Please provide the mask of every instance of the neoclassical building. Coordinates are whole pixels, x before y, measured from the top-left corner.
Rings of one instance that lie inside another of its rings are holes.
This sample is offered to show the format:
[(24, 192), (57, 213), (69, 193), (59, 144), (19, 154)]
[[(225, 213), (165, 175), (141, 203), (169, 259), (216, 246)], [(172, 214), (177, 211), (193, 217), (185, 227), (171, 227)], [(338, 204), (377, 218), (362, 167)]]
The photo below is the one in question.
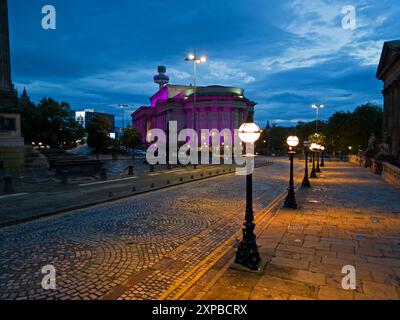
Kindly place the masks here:
[[(147, 132), (151, 129), (155, 128), (164, 130), (166, 132), (169, 121), (177, 121), (179, 131), (183, 129), (190, 128), (196, 130), (200, 140), (201, 129), (217, 129), (221, 131), (224, 129), (230, 129), (232, 133), (246, 120), (249, 111), (253, 112), (253, 109), (256, 104), (244, 96), (244, 90), (240, 88), (219, 86), (196, 87), (196, 94), (194, 94), (194, 86), (174, 85), (167, 84), (168, 78), (162, 72), (154, 77), (155, 82), (160, 84), (160, 90), (151, 97), (149, 106), (143, 106), (138, 109), (131, 115), (134, 127), (138, 128), (142, 135), (143, 144), (146, 142)], [(157, 80), (162, 79), (162, 84)], [(165, 72), (165, 68), (160, 70)]]
[(384, 88), (382, 92), (384, 96), (384, 122), (383, 126), (385, 135), (389, 138), (391, 152), (395, 156), (399, 155), (400, 147), (400, 40), (385, 42), (377, 72), (377, 78), (384, 82)]

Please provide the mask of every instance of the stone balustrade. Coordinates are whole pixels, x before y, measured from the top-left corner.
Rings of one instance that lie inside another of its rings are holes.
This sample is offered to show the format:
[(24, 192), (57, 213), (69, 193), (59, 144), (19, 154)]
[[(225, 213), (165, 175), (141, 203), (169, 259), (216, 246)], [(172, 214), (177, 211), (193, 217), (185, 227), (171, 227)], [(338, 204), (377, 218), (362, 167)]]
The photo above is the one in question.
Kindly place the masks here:
[(359, 156), (353, 155), (348, 155), (348, 161), (351, 163), (361, 166), (362, 162), (362, 160)]
[(393, 165), (389, 163), (385, 162), (383, 162), (383, 167), (382, 178), (386, 181), (392, 184), (400, 186), (400, 168)]

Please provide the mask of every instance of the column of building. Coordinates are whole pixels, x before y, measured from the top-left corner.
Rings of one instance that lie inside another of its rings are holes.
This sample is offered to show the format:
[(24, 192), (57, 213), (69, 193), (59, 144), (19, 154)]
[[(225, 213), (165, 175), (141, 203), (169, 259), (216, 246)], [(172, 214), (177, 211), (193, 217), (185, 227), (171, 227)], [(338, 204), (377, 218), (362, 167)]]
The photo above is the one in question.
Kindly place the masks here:
[[(394, 90), (394, 105), (393, 103), (394, 114), (393, 123), (395, 124), (399, 124), (400, 122), (400, 81), (395, 79), (393, 88)], [(394, 125), (393, 128), (393, 132), (394, 132), (392, 140), (392, 151), (395, 156), (397, 156), (399, 151), (400, 143), (400, 128), (398, 125)]]

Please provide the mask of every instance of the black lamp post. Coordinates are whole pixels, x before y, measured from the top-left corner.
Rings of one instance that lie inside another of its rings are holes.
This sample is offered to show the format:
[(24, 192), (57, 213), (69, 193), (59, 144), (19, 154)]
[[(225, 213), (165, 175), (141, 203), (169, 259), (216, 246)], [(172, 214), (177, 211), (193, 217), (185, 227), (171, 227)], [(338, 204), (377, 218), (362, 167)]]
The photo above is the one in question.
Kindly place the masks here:
[(319, 173), (321, 172), (320, 167), (320, 154), (321, 148), (320, 150), (321, 146), (319, 145), (317, 145), (316, 152), (316, 161), (317, 165), (316, 168), (316, 172)]
[(325, 147), (323, 146), (321, 146), (321, 160), (320, 167), (325, 167), (324, 158)]
[(308, 168), (308, 151), (310, 143), (310, 142), (306, 140), (303, 144), (304, 145), (305, 157), (305, 173), (302, 184), (302, 187), (306, 188), (310, 188), (311, 186), (309, 179)]
[[(244, 226), (242, 230), (243, 234), (243, 238), (238, 247), (236, 254), (235, 262), (252, 270), (258, 270), (261, 259), (257, 247), (256, 240), (256, 236), (254, 233), (255, 226), (254, 221), (252, 183), (252, 173), (246, 175), (246, 206)], [(253, 121), (252, 112), (249, 112), (247, 121), (239, 129), (239, 136), (242, 141), (246, 143), (254, 143), (260, 136), (260, 129)], [(245, 156), (254, 157), (254, 155), (247, 155)]]
[(310, 150), (312, 151), (312, 170), (310, 176), (311, 179), (316, 179), (317, 177), (316, 173), (315, 160), (315, 156), (316, 150), (315, 152), (316, 148), (315, 150), (316, 146), (316, 144), (312, 143), (314, 144), (311, 144)]
[(298, 137), (294, 136), (289, 136), (287, 140), (287, 144), (289, 145), (289, 152), (288, 152), (290, 160), (290, 177), (288, 190), (288, 194), (285, 200), (284, 204), (284, 208), (297, 209), (297, 205), (295, 195), (294, 185), (293, 172), (293, 168), (294, 154), (296, 154), (296, 152), (292, 149), (298, 145), (299, 141)]

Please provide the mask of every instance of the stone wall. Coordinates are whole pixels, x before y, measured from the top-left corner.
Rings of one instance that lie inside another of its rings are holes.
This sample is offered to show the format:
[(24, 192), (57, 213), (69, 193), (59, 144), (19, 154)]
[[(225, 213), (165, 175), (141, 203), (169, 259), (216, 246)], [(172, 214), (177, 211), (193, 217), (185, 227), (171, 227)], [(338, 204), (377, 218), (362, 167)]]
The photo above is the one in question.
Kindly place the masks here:
[(355, 155), (349, 155), (348, 157), (348, 161), (353, 164), (355, 164), (361, 166), (361, 158)]
[(400, 186), (400, 168), (386, 162), (383, 163), (383, 168), (382, 177), (386, 182), (399, 186)]

